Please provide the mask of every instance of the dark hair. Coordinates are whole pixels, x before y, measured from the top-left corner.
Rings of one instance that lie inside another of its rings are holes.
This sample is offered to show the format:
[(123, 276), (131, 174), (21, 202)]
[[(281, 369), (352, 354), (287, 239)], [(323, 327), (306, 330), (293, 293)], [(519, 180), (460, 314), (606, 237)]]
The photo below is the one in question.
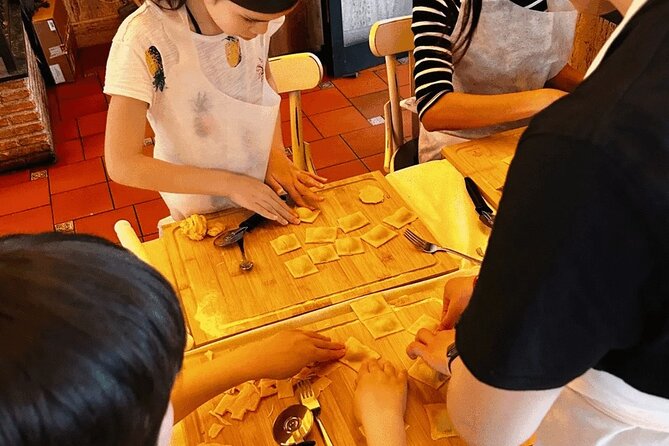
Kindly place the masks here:
[(458, 35), (454, 41), (452, 52), (455, 58), (456, 52), (458, 55), (456, 60), (460, 60), (464, 56), (470, 45), (478, 24), (482, 7), (482, 0), (461, 0), (461, 8), (462, 24)]
[(159, 273), (124, 249), (96, 237), (51, 233), (38, 235), (18, 235), (0, 238), (0, 444), (15, 446), (87, 445), (104, 446), (155, 446), (176, 374), (181, 368), (185, 338), (184, 322), (173, 288)]
[(182, 7), (186, 4), (187, 0), (151, 0), (152, 2), (158, 6), (163, 9), (174, 10), (176, 10)]

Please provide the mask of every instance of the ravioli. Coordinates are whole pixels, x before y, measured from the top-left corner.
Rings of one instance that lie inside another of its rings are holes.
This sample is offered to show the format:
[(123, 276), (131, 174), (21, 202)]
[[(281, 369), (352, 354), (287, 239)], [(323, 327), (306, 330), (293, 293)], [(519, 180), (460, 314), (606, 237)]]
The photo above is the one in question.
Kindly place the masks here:
[(380, 188), (373, 186), (366, 186), (361, 189), (359, 194), (359, 198), (363, 203), (368, 204), (377, 204), (383, 202), (385, 197), (383, 192)]
[(281, 380), (277, 381), (277, 388), (278, 398), (280, 399), (292, 397), (294, 396), (294, 390), (292, 382), (290, 378), (289, 379)]
[(375, 248), (378, 248), (392, 239), (397, 236), (396, 232), (392, 231), (381, 225), (378, 225), (366, 233), (360, 238)]
[(448, 377), (433, 369), (421, 358), (418, 358), (408, 370), (408, 376), (436, 390), (448, 380)]
[(299, 249), (301, 246), (297, 238), (293, 233), (288, 235), (283, 235), (269, 242), (277, 255), (281, 255), (295, 250)]
[(337, 227), (317, 227), (315, 228), (306, 228), (306, 243), (331, 243), (335, 241), (337, 236)]
[(307, 253), (315, 265), (316, 264), (325, 263), (337, 260), (339, 260), (339, 256), (331, 244), (310, 249), (307, 250)]
[(390, 312), (379, 316), (364, 320), (362, 322), (375, 339), (379, 339), (394, 333), (395, 333), (405, 330), (398, 318), (394, 313)]
[(438, 440), (444, 438), (454, 437), (458, 435), (453, 426), (447, 411), (447, 404), (443, 403), (438, 404), (430, 404), (423, 406), (425, 408), (430, 426), (432, 440)]
[(408, 224), (416, 220), (417, 216), (406, 208), (405, 207), (401, 207), (391, 215), (383, 219), (383, 223), (384, 222), (397, 229), (399, 229)]
[(346, 355), (338, 360), (356, 371), (359, 371), (362, 364), (367, 358), (378, 359), (382, 357), (376, 352), (362, 343), (357, 339), (351, 336), (345, 343), (346, 349)]
[(335, 240), (335, 248), (339, 256), (347, 256), (361, 254), (365, 252), (363, 244), (359, 237), (349, 237)]
[(369, 224), (369, 220), (360, 212), (357, 212), (338, 219), (338, 225), (344, 233), (347, 233), (363, 227)]
[(312, 210), (308, 208), (302, 207), (297, 207), (295, 209), (301, 222), (309, 223), (313, 223), (320, 214), (322, 212), (319, 210)]
[(393, 311), (392, 309), (381, 295), (376, 295), (374, 296), (365, 297), (357, 301), (350, 304), (351, 309), (352, 309), (360, 321), (365, 320)]
[(285, 264), (291, 274), (295, 278), (299, 278), (307, 276), (318, 272), (318, 270), (312, 262), (308, 255), (303, 255), (296, 258), (285, 262)]
[(432, 332), (436, 331), (438, 327), (440, 322), (434, 318), (423, 314), (407, 329), (408, 332), (415, 336), (420, 329), (424, 328)]

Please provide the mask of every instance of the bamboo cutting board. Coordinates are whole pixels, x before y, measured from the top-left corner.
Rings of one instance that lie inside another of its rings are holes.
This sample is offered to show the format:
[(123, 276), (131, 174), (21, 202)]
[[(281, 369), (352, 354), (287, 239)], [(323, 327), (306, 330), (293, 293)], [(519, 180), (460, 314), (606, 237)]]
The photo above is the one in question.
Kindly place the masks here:
[[(173, 440), (172, 446), (196, 446), (203, 442), (212, 442), (222, 445), (274, 445), (271, 433), (272, 423), (281, 410), (299, 402), (297, 397), (280, 399), (276, 395), (262, 399), (256, 412), (249, 412), (242, 421), (231, 420), (232, 426), (226, 426), (218, 436), (210, 438), (207, 433), (211, 425), (219, 422), (209, 413), (216, 405), (218, 398), (214, 398), (184, 420)], [(343, 365), (328, 375), (332, 382), (323, 392), (319, 398), (322, 408), (321, 416), (334, 445), (364, 445), (365, 441), (359, 429), (353, 413), (353, 395), (357, 373)], [(413, 362), (405, 353), (405, 347), (415, 338), (406, 330), (375, 340), (346, 304), (341, 310), (331, 309), (320, 310), (327, 318), (303, 327), (318, 331), (337, 340), (344, 341), (352, 335), (398, 367), (408, 369)], [(422, 446), (427, 444), (460, 446), (466, 443), (456, 437), (432, 440), (430, 434), (430, 425), (423, 405), (445, 402), (447, 383), (437, 391), (410, 378), (405, 422), (407, 426), (407, 444), (411, 446)], [(405, 328), (409, 327), (423, 314), (436, 318), (440, 317), (443, 281), (433, 283), (431, 289), (423, 290), (411, 295), (403, 295), (393, 291), (386, 299)], [(316, 440), (319, 446), (324, 444), (319, 434), (312, 430), (310, 438)], [(189, 360), (207, 361), (202, 353), (197, 353), (198, 357), (190, 356)], [(221, 354), (214, 344), (211, 351)]]
[[(360, 236), (401, 207), (408, 207), (380, 173), (376, 172), (332, 183), (319, 192), (326, 199), (321, 205), (322, 213), (313, 224), (290, 225), (285, 227), (269, 222), (262, 225), (245, 236), (246, 255), (256, 264), (251, 273), (239, 270), (240, 252), (236, 245), (226, 248), (214, 247), (211, 237), (199, 242), (186, 239), (176, 223), (163, 228), (162, 249), (152, 249), (152, 263), (172, 281), (181, 299), (183, 309), (196, 346), (310, 311), (373, 292), (447, 273), (457, 269), (457, 263), (448, 255), (421, 253), (400, 234), (378, 249), (365, 243), (365, 254), (341, 257), (338, 261), (317, 265), (318, 273), (298, 279), (293, 278), (284, 264), (288, 260), (307, 254), (305, 250), (322, 244), (305, 244), (306, 228), (337, 225), (338, 218), (360, 210), (371, 223), (345, 236)], [(279, 256), (272, 249), (269, 242), (281, 235), (294, 233), (302, 245), (301, 249)], [(374, 205), (363, 204), (358, 198), (359, 190), (366, 185), (375, 185), (384, 191), (385, 202)], [(209, 220), (223, 222), (229, 227), (235, 227), (251, 214), (245, 210), (235, 209), (216, 214)], [(423, 224), (418, 219), (406, 227), (428, 238), (434, 239)], [(338, 238), (345, 235), (339, 229)]]

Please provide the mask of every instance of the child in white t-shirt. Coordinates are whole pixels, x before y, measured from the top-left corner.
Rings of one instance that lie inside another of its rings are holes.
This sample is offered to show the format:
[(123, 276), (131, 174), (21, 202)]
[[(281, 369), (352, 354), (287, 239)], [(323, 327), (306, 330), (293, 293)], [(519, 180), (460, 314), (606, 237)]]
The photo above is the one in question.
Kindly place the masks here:
[[(149, 0), (123, 22), (114, 38), (108, 62), (104, 92), (112, 96), (108, 115), (105, 148), (106, 164), (110, 177), (119, 183), (160, 191), (174, 218), (180, 219), (194, 213), (206, 213), (237, 205), (247, 208), (282, 224), (299, 222), (295, 213), (276, 194), (283, 188), (298, 205), (312, 207), (322, 199), (308, 188), (312, 186), (322, 187), (323, 178), (297, 169), (285, 155), (278, 113), (280, 98), (273, 88), (267, 61), (270, 37), (282, 24), (286, 13), (293, 8), (297, 0)], [(142, 153), (146, 117), (156, 134), (153, 158)]]

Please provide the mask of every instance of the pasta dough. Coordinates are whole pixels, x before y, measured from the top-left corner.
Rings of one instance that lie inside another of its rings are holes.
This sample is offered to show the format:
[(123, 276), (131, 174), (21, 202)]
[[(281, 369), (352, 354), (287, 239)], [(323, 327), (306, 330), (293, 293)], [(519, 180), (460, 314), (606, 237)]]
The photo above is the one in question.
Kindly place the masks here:
[(357, 339), (351, 336), (345, 343), (346, 349), (346, 355), (338, 360), (358, 372), (363, 362), (368, 358), (379, 359), (380, 355), (376, 352), (363, 344)]
[(306, 243), (331, 243), (335, 241), (337, 236), (337, 227), (318, 227), (316, 228), (306, 228)]
[(338, 225), (344, 233), (347, 233), (365, 226), (365, 225), (369, 224), (369, 220), (360, 212), (357, 212), (338, 219)]
[(392, 309), (381, 295), (376, 295), (374, 296), (366, 297), (350, 304), (351, 309), (352, 309), (360, 321), (365, 320), (393, 311)]
[(313, 223), (320, 214), (322, 212), (319, 210), (312, 210), (308, 208), (302, 207), (297, 207), (295, 209), (301, 222), (309, 223)]
[(404, 207), (402, 207), (389, 216), (383, 219), (383, 223), (384, 222), (398, 229), (399, 229), (417, 219), (417, 217), (415, 214)]
[(413, 335), (416, 335), (421, 328), (425, 328), (430, 331), (434, 332), (438, 327), (440, 322), (431, 317), (424, 314), (419, 318), (406, 330)]
[(224, 427), (223, 425), (217, 423), (213, 423), (210, 428), (208, 432), (208, 434), (210, 438), (214, 438), (218, 436), (221, 431)]
[(292, 397), (294, 396), (294, 390), (293, 385), (291, 379), (281, 380), (277, 381), (277, 388), (278, 398), (280, 399)]
[(224, 223), (220, 222), (208, 222), (206, 234), (211, 237), (215, 237), (217, 236), (225, 230), (227, 229), (227, 227)]
[(205, 216), (197, 214), (193, 214), (180, 222), (179, 226), (183, 234), (191, 240), (196, 241), (203, 240), (207, 232), (207, 220)]
[(370, 204), (375, 204), (380, 203), (384, 201), (384, 194), (382, 190), (377, 187), (373, 186), (366, 186), (361, 189), (359, 194), (359, 198), (363, 203)]
[(281, 255), (295, 250), (299, 249), (301, 246), (298, 239), (293, 233), (289, 235), (283, 235), (269, 242), (277, 255)]
[(256, 387), (251, 382), (247, 382), (241, 385), (239, 394), (235, 396), (235, 400), (229, 409), (231, 413), (231, 418), (237, 420), (242, 420), (247, 411), (256, 411), (261, 398), (260, 393)]
[(381, 225), (378, 225), (366, 233), (360, 238), (375, 248), (378, 248), (389, 241), (393, 238), (397, 236), (396, 232), (392, 231)]
[(431, 368), (422, 358), (418, 358), (408, 370), (408, 375), (417, 381), (418, 381), (431, 387), (436, 390), (447, 381), (448, 378), (444, 375)]
[(438, 440), (444, 438), (455, 437), (457, 434), (448, 415), (447, 408), (447, 404), (443, 403), (438, 404), (430, 404), (423, 406), (425, 408), (430, 426), (432, 440)]
[(341, 256), (362, 254), (365, 252), (364, 247), (359, 237), (349, 237), (335, 240), (335, 246), (337, 253)]
[(299, 278), (307, 276), (318, 272), (318, 270), (312, 262), (308, 255), (303, 255), (296, 258), (285, 262), (285, 264), (291, 274), (295, 278)]
[(367, 319), (362, 321), (365, 326), (375, 339), (379, 339), (388, 335), (405, 330), (398, 318), (394, 313), (390, 312), (373, 318)]
[(332, 261), (339, 260), (339, 257), (336, 252), (332, 245), (327, 245), (314, 248), (307, 250), (307, 253), (313, 262), (315, 264), (331, 262)]

